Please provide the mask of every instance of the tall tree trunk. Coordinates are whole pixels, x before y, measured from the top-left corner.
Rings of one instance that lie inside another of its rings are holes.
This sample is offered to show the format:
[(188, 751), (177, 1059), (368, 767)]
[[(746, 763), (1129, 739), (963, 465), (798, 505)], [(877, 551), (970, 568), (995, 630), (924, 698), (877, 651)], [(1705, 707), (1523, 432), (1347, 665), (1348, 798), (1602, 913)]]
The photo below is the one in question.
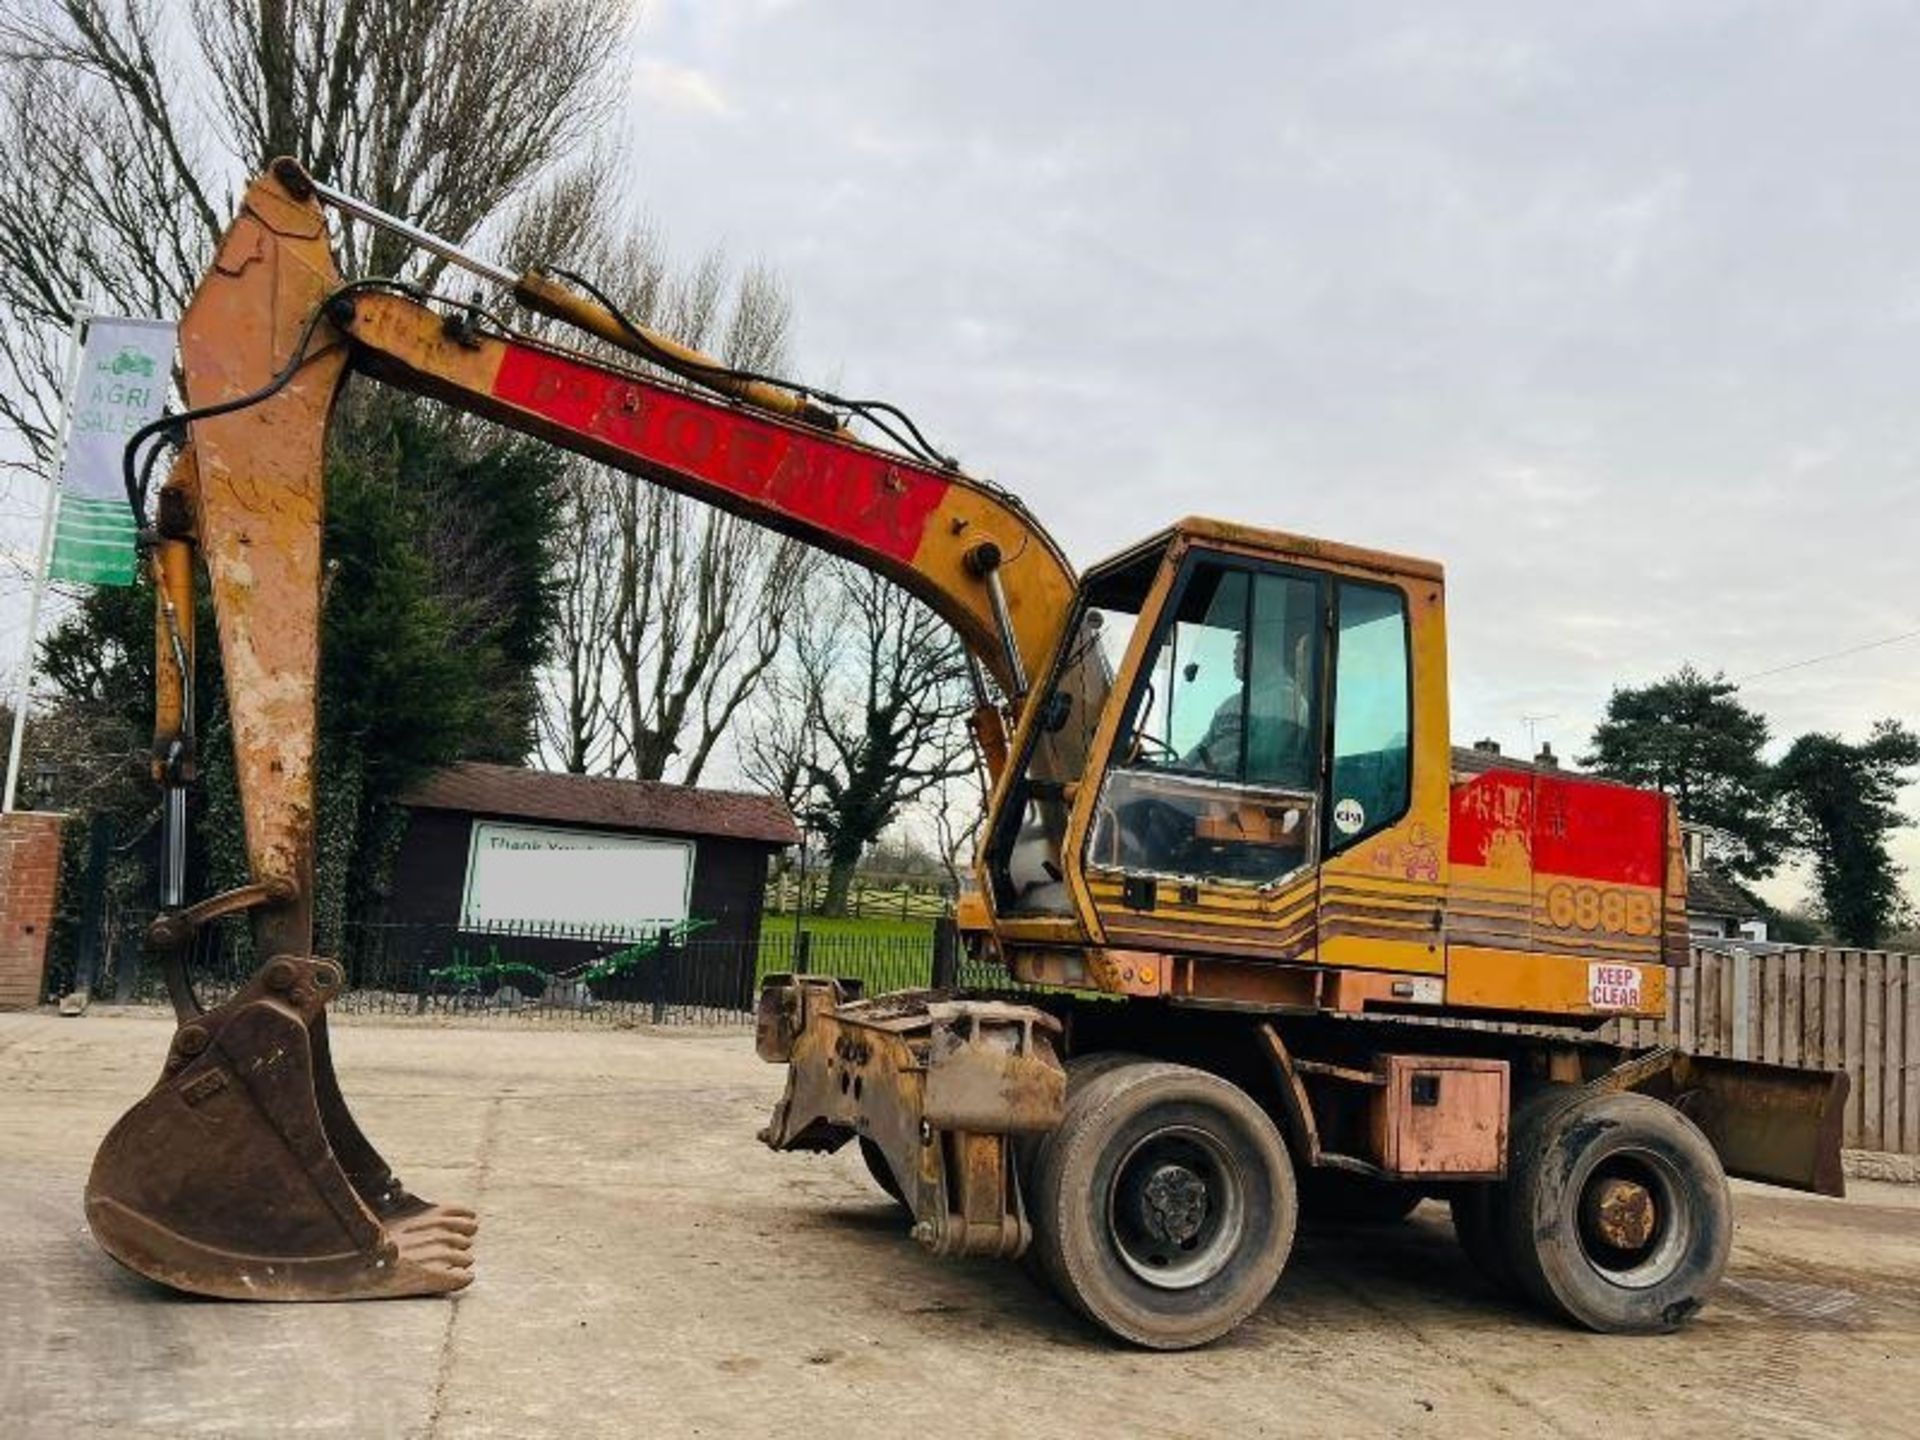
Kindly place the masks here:
[(820, 911), (822, 915), (830, 917), (845, 917), (848, 912), (848, 904), (852, 882), (855, 874), (858, 858), (857, 854), (850, 856), (830, 856), (826, 892)]

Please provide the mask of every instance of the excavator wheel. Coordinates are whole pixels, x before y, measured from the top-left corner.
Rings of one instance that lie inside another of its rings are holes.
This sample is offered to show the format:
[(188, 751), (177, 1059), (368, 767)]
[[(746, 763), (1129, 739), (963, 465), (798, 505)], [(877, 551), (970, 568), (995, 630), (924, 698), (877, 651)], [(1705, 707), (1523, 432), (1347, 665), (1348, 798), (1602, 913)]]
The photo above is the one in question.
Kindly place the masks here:
[[(1449, 1202), (1456, 1236), (1470, 1260), (1497, 1293), (1508, 1298), (1524, 1298), (1512, 1256), (1512, 1237), (1519, 1225), (1514, 1208), (1513, 1186), (1509, 1181), (1464, 1184), (1455, 1188)], [(1509, 1170), (1518, 1165), (1518, 1158), (1537, 1144), (1542, 1127), (1580, 1097), (1579, 1087), (1550, 1083), (1537, 1088), (1516, 1103), (1509, 1125)]]
[(1512, 1163), (1508, 1248), (1520, 1288), (1541, 1307), (1589, 1330), (1615, 1334), (1670, 1332), (1680, 1327), (1708, 1301), (1727, 1263), (1734, 1228), (1727, 1179), (1711, 1143), (1682, 1112), (1659, 1100), (1636, 1093), (1595, 1093), (1552, 1107)]
[[(1100, 1051), (1074, 1056), (1065, 1060), (1067, 1102), (1070, 1108), (1075, 1096), (1098, 1077), (1124, 1065), (1148, 1063), (1148, 1057), (1127, 1051)], [(1016, 1160), (1021, 1178), (1023, 1199), (1030, 1210), (1037, 1192), (1034, 1188), (1046, 1162), (1048, 1147), (1057, 1130), (1044, 1132), (1023, 1132), (1014, 1139)]]
[(1071, 1096), (1061, 1124), (1042, 1148), (1029, 1206), (1039, 1267), (1060, 1297), (1108, 1332), (1148, 1349), (1175, 1350), (1206, 1344), (1237, 1326), (1268, 1296), (1285, 1265), (1296, 1229), (1297, 1199), (1291, 1160), (1271, 1119), (1245, 1092), (1218, 1076), (1182, 1065), (1142, 1061), (1100, 1070)]
[[(1023, 1204), (1031, 1218), (1036, 1210), (1043, 1176), (1048, 1172), (1052, 1141), (1064, 1126), (1046, 1132), (1024, 1132), (1014, 1137), (1015, 1159)], [(1125, 1051), (1096, 1051), (1065, 1059), (1067, 1108), (1070, 1115), (1075, 1097), (1097, 1078), (1124, 1065), (1149, 1063), (1147, 1056)], [(1019, 1263), (1029, 1278), (1044, 1291), (1056, 1288), (1042, 1261), (1043, 1246), (1036, 1228), (1035, 1239), (1021, 1255)]]
[(433, 1205), (406, 1192), (353, 1121), (333, 1072), (323, 1009), (345, 978), (332, 960), (281, 956), (264, 965), (230, 1001), (208, 1012), (183, 1014), (158, 1085), (115, 1125), (99, 1148), (86, 1190), (86, 1217), (97, 1240), (116, 1260), (151, 1280), (185, 1292), (222, 1298), (297, 1301), (388, 1298), (453, 1292), (470, 1283), (475, 1217), (464, 1207)]

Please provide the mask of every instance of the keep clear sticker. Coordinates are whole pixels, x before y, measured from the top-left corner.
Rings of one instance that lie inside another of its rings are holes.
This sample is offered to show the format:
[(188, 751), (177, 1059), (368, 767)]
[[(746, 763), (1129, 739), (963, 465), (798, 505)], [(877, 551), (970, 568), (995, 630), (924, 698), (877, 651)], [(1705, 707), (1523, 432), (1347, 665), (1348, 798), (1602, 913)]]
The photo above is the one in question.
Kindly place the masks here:
[(1357, 799), (1347, 797), (1339, 800), (1333, 808), (1332, 817), (1334, 828), (1343, 835), (1354, 835), (1363, 828), (1365, 823), (1365, 809)]
[(1596, 1010), (1638, 1010), (1642, 1005), (1641, 972), (1637, 966), (1593, 963), (1589, 965), (1589, 1007)]

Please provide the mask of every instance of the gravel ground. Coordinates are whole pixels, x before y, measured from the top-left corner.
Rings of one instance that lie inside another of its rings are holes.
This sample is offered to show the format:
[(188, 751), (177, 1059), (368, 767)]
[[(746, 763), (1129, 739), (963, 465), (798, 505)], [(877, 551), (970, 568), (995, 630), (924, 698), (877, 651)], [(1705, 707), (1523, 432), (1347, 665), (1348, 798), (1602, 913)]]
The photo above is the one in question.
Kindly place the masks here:
[(1862, 1181), (1844, 1203), (1737, 1187), (1738, 1240), (1722, 1295), (1680, 1337), (1594, 1338), (1509, 1307), (1488, 1293), (1457, 1250), (1442, 1206), (1387, 1231), (1305, 1234), (1278, 1291), (1252, 1321), (1213, 1349), (1168, 1357), (1121, 1350), (1073, 1319), (1010, 1264), (936, 1261), (908, 1241), (854, 1156), (774, 1156), (753, 1139), (781, 1083), (741, 1032), (342, 1025), (334, 1043), (344, 1085), (362, 1122), (415, 1190), (480, 1208), (479, 1280), (459, 1299), (324, 1306), (253, 1306), (182, 1300), (119, 1270), (85, 1236), (79, 1195), (96, 1141), (157, 1074), (169, 1031), (158, 1017), (0, 1014), (0, 1434), (38, 1435), (667, 1436), (1595, 1435), (1920, 1436), (1920, 1190)]

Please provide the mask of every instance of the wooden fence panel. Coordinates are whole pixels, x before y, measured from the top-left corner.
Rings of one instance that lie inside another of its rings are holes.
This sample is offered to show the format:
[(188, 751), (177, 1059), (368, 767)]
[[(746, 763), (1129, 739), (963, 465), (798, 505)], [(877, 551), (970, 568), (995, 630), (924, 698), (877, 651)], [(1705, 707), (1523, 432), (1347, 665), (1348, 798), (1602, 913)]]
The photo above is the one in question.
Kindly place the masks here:
[(1885, 976), (1884, 955), (1868, 952), (1862, 958), (1863, 1045), (1861, 1055), (1861, 1144), (1866, 1148), (1881, 1149), (1882, 1131), (1881, 1095), (1886, 1052), (1884, 1026)]
[(1782, 1026), (1784, 1015), (1782, 984), (1784, 969), (1784, 954), (1766, 954), (1755, 957), (1756, 981), (1761, 1012), (1760, 1017), (1761, 1044), (1754, 1053), (1767, 1063), (1782, 1064)]
[(1803, 1013), (1801, 1054), (1816, 1065), (1824, 1065), (1824, 970), (1819, 952), (1801, 952), (1803, 967)]
[(1907, 1077), (1901, 1086), (1901, 1149), (1913, 1156), (1920, 1153), (1920, 956), (1909, 954), (1900, 959), (1907, 970)]
[(1787, 952), (1779, 957), (1781, 965), (1781, 1006), (1780, 1049), (1783, 1057), (1796, 1057), (1781, 1063), (1798, 1063), (1798, 1057), (1802, 1055), (1803, 1012), (1802, 1007), (1803, 997), (1801, 976), (1803, 953), (1797, 950)]
[(1826, 951), (1823, 955), (1823, 967), (1826, 972), (1825, 1000), (1826, 1014), (1823, 1051), (1824, 1068), (1843, 1071), (1846, 1067), (1844, 1040), (1845, 1010), (1844, 969), (1842, 952)]
[(1730, 1057), (1736, 1056), (1738, 1042), (1735, 1036), (1743, 1030), (1736, 1014), (1739, 1001), (1739, 969), (1733, 956), (1723, 957), (1720, 980), (1721, 988), (1721, 1032), (1724, 1038), (1721, 1053)]
[(1901, 1105), (1904, 1075), (1907, 1059), (1904, 1042), (1905, 990), (1905, 961), (1900, 955), (1883, 956), (1885, 965), (1884, 996), (1884, 1072), (1880, 1118), (1880, 1149), (1892, 1150), (1900, 1147), (1902, 1132)]
[[(1730, 949), (1695, 949), (1690, 966), (1670, 983), (1667, 1019), (1650, 1033), (1645, 1025), (1621, 1025), (1617, 1031), (1624, 1044), (1671, 1044), (1695, 1054), (1732, 1057), (1742, 1036), (1748, 1057), (1775, 1064), (1844, 1071), (1851, 1081), (1845, 1115), (1846, 1146), (1920, 1154), (1920, 956), (1842, 949), (1780, 949), (1737, 960)], [(1745, 989), (1735, 980), (1741, 965), (1748, 967)], [(1746, 1013), (1737, 1013), (1742, 992), (1747, 1000)]]
[(1866, 965), (1864, 952), (1848, 951), (1842, 957), (1845, 1014), (1843, 1036), (1843, 1067), (1850, 1078), (1848, 1132), (1856, 1141), (1864, 1129), (1864, 1085)]

